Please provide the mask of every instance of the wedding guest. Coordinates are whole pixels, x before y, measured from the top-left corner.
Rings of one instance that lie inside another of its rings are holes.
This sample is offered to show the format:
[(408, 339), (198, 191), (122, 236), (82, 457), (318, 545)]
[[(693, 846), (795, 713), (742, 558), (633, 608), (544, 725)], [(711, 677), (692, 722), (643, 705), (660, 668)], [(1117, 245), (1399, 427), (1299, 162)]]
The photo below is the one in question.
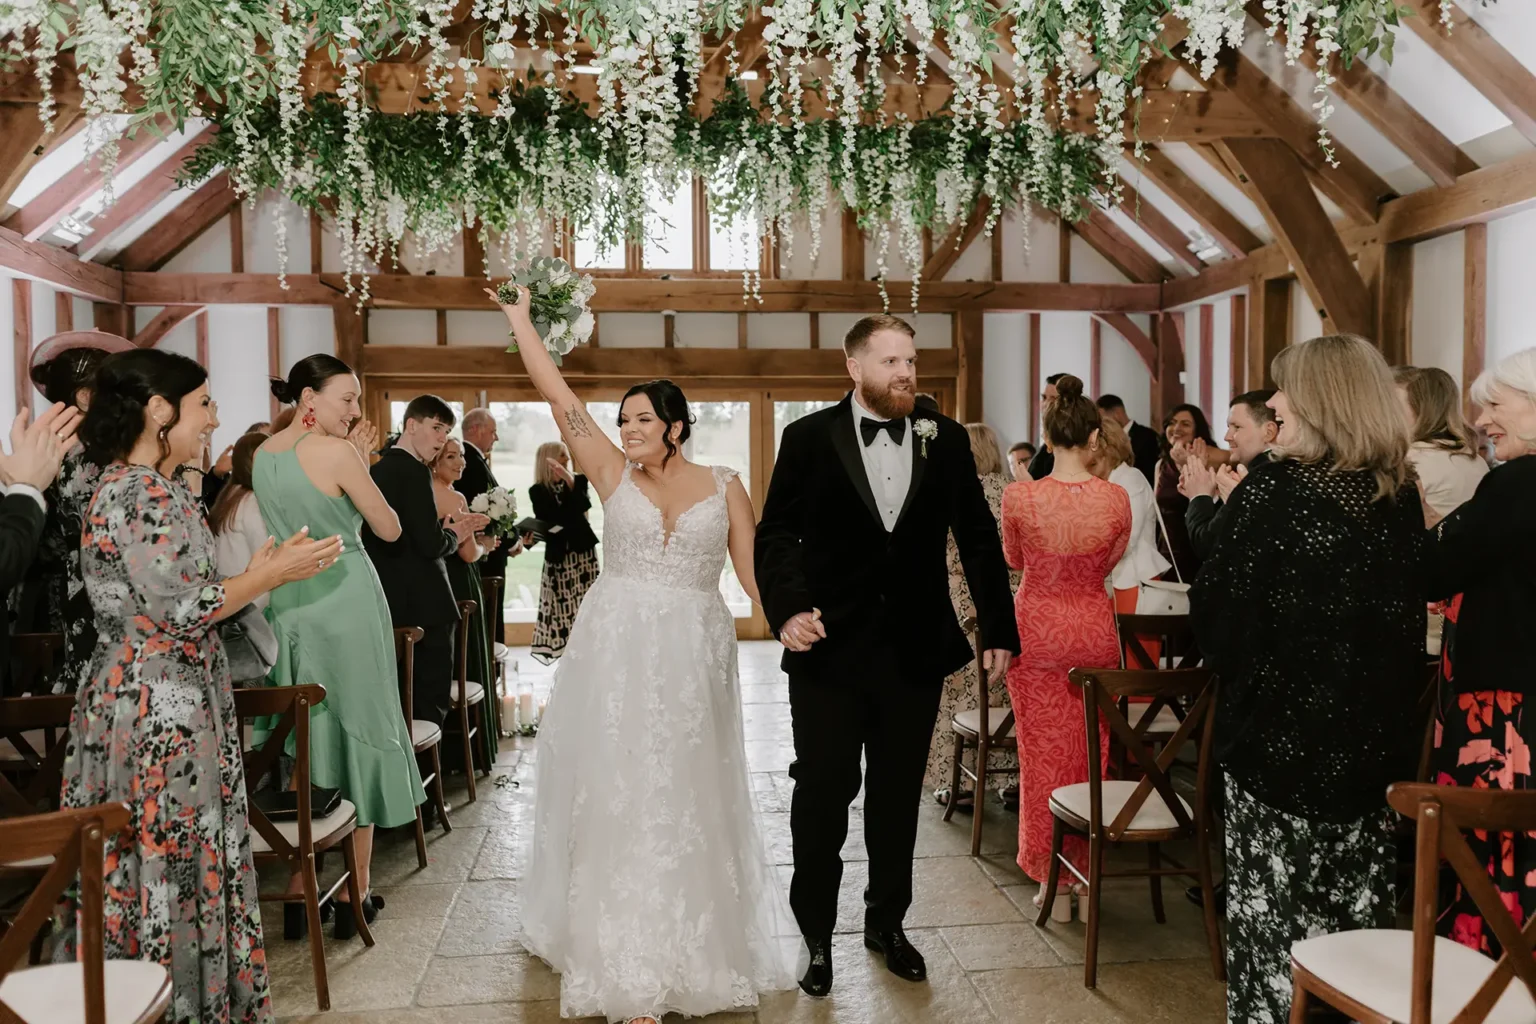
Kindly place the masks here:
[[(464, 441), (462, 456), (464, 464), (462, 474), (452, 486), (469, 502), (493, 488), (501, 486), (491, 466), (491, 453), (499, 437), (496, 419), (487, 408), (474, 408), (465, 413), (462, 425)], [(524, 545), (520, 538), (508, 538), (489, 550), (478, 564), (480, 575), (500, 577), (505, 580), (509, 558), (521, 553)], [(490, 610), (491, 635), (496, 642), (505, 642), (504, 607), (499, 606)]]
[(933, 395), (929, 393), (918, 393), (915, 397), (916, 405), (935, 413), (941, 412), (937, 398)]
[[(1027, 875), (1043, 885), (1035, 903), (1042, 906), (1050, 861), (1052, 817), (1047, 804), (1055, 787), (1088, 781), (1087, 749), (1081, 693), (1067, 678), (1071, 668), (1118, 667), (1120, 660), (1113, 604), (1105, 580), (1127, 550), (1132, 530), (1132, 511), (1126, 490), (1094, 475), (1088, 465), (1103, 449), (1100, 413), (1075, 376), (1062, 374), (1055, 382), (1056, 396), (1045, 405), (1045, 441), (1054, 456), (1051, 474), (1040, 480), (1011, 484), (1002, 501), (1004, 550), (1010, 566), (1025, 573), (1014, 604), (1022, 651), (1008, 672), (1007, 684), (1015, 716), (1021, 787), (1017, 862)], [(1069, 837), (1063, 851), (1086, 874), (1087, 844)], [(1101, 753), (1108, 759), (1108, 733), (1101, 734)], [(1070, 916), (1070, 900), (1059, 900), (1057, 906)]]
[(545, 524), (546, 535), (538, 614), (532, 641), (532, 656), (543, 664), (551, 664), (562, 655), (576, 614), (587, 592), (599, 575), (600, 569), (596, 548), (599, 540), (586, 518), (591, 505), (588, 480), (584, 475), (570, 473), (570, 455), (562, 442), (546, 442), (537, 448), (534, 459), (535, 481), (529, 492), (534, 517)]
[[(366, 459), (377, 433), (358, 407), (361, 385), (346, 363), (327, 354), (315, 354), (295, 363), (285, 379), (272, 380), (272, 393), (282, 402), (294, 403), (297, 415), (257, 449), (251, 473), (260, 514), (270, 532), (281, 536), (306, 526), (313, 532), (341, 534), (349, 551), (325, 577), (283, 587), (273, 592), (268, 612), (279, 642), (280, 656), (268, 679), (279, 686), (320, 680), (326, 687), (325, 699), (311, 710), (311, 774), (313, 785), (337, 789), (357, 807), (357, 870), (366, 921), (384, 905), (381, 897), (370, 894), (374, 826), (392, 827), (415, 821), (416, 806), (426, 799), (408, 727), (399, 708), (392, 623), (376, 573), (365, 552), (358, 528), (365, 523), (370, 536), (399, 537), (402, 524), (368, 473)], [(356, 911), (345, 888), (336, 896), (335, 935), (345, 940), (356, 931)], [(285, 906), (284, 936), (299, 938), (307, 927), (301, 903)]]
[[(213, 460), (207, 471), (203, 473), (199, 487), (204, 507), (211, 511), (231, 473), (234, 445), (226, 447), (217, 459)], [(242, 434), (242, 437), (254, 433), (269, 435), (273, 432), (271, 423), (267, 421), (258, 421), (250, 425)]]
[(1488, 466), (1480, 452), (1475, 431), (1462, 414), (1460, 388), (1451, 374), (1438, 368), (1400, 367), (1394, 374), (1411, 440), (1409, 459), (1415, 473), (1428, 527), (1432, 527), (1471, 497), (1488, 471)]
[(1028, 479), (1028, 465), (1037, 452), (1036, 446), (1028, 441), (1022, 441), (1014, 444), (1009, 450), (1009, 467), (1011, 480), (1018, 481)]
[[(1142, 584), (1156, 579), (1169, 568), (1169, 562), (1157, 549), (1157, 507), (1151, 486), (1134, 465), (1134, 454), (1129, 437), (1118, 421), (1104, 410), (1101, 401), (1100, 449), (1090, 466), (1096, 476), (1120, 487), (1126, 492), (1131, 508), (1131, 534), (1124, 553), (1111, 571), (1110, 578), (1116, 614), (1134, 614), (1137, 610)], [(1161, 654), (1161, 642), (1155, 638), (1144, 638), (1141, 646), (1154, 661)], [(1134, 664), (1127, 655), (1127, 664)]]
[[(64, 455), (60, 470), (43, 497), (48, 510), (41, 537), (30, 548), (36, 554), (19, 588), (11, 592), (14, 631), (20, 633), (59, 633), (65, 638), (52, 682), (56, 692), (74, 691), (81, 673), (95, 646), (94, 617), (82, 578), (79, 553), (84, 508), (95, 492), (101, 470), (85, 456), (83, 445), (77, 443)], [(82, 416), (89, 408), (95, 371), (108, 354), (133, 348), (126, 339), (95, 330), (68, 332), (46, 340), (32, 353), (30, 375), (33, 385), (52, 403), (79, 410)]]
[(1185, 517), (1189, 500), (1178, 490), (1182, 466), (1192, 457), (1204, 460), (1213, 467), (1224, 464), (1229, 454), (1215, 446), (1205, 414), (1195, 405), (1186, 403), (1175, 406), (1163, 421), (1163, 452), (1154, 474), (1153, 485), (1163, 526), (1158, 539), (1159, 549), (1174, 565), (1165, 578), (1190, 583), (1199, 572), (1201, 560), (1192, 545), (1188, 534)]
[[(1440, 784), (1500, 790), (1532, 790), (1531, 749), (1536, 743), (1536, 715), (1526, 720), (1524, 698), (1536, 691), (1536, 656), (1524, 638), (1536, 616), (1536, 533), (1531, 528), (1532, 509), (1536, 507), (1536, 351), (1533, 347), (1507, 357), (1477, 379), (1470, 392), (1482, 410), (1476, 425), (1484, 429), (1501, 464), (1485, 476), (1471, 499), (1449, 514), (1429, 536), (1439, 538), (1433, 550), (1433, 597), (1460, 594), (1446, 610), (1433, 770)], [(1488, 867), (1488, 879), (1522, 922), (1536, 914), (1536, 837), (1529, 833), (1501, 834), (1463, 833), (1475, 856)], [(1449, 903), (1441, 907), (1438, 932), (1496, 958), (1503, 950), (1458, 880)]]
[[(243, 572), (256, 552), (263, 546), (270, 535), (260, 512), (252, 478), (254, 460), (257, 450), (269, 437), (265, 432), (247, 432), (230, 448), (230, 467), (226, 482), (208, 516), (208, 523), (216, 539), (217, 562), (220, 572), (227, 575)], [(263, 594), (253, 600), (253, 604), (265, 609), (269, 602), (269, 595)]]
[(1295, 941), (1321, 932), (1394, 926), (1395, 849), (1385, 789), (1392, 782), (1413, 777), (1421, 734), (1414, 710), (1423, 685), (1425, 577), (1421, 567), (1426, 535), (1407, 465), (1408, 446), (1389, 369), (1377, 350), (1363, 338), (1335, 334), (1283, 348), (1270, 367), (1279, 389), (1269, 402), (1280, 426), (1273, 461), (1255, 468), (1232, 494), (1227, 529), (1190, 591), (1197, 641), (1221, 683), (1214, 746), (1224, 774), (1228, 943), (1228, 1020), (1287, 1021), (1291, 1002), (1290, 948)]
[(1096, 403), (1104, 419), (1113, 421), (1126, 433), (1133, 459), (1124, 460), (1124, 464), (1131, 465), (1143, 475), (1149, 485), (1153, 483), (1155, 468), (1161, 454), (1161, 448), (1157, 432), (1149, 427), (1134, 421), (1127, 413), (1123, 400), (1115, 394), (1104, 394), (1099, 397)]
[[(344, 552), (342, 537), (296, 533), (280, 546), (265, 543), (244, 573), (220, 579), (212, 537), (194, 495), (172, 478), (177, 464), (196, 458), (218, 421), (203, 368), (191, 359), (159, 349), (137, 349), (108, 356), (100, 365), (81, 433), (89, 459), (104, 467), (98, 489), (85, 514), (80, 558), (100, 640), (82, 676), (63, 764), (62, 806), (70, 809), (124, 801), (133, 813), (129, 831), (110, 840), (105, 862), (105, 956), (158, 962), (169, 970), (173, 995), (165, 1020), (177, 1024), (223, 1021), (263, 1024), (274, 1020), (258, 907), (258, 880), (252, 864), (239, 724), (217, 623), (275, 587), (323, 574)], [(77, 906), (65, 904), (57, 959), (73, 961), (80, 923)]]
[[(954, 735), (948, 726), (955, 713), (977, 707), (979, 680), (977, 663), (973, 660), (944, 680), (928, 761), (924, 785), (933, 789), (937, 802), (945, 805), (954, 796), (949, 792), (954, 754)], [(985, 497), (1001, 535), (1001, 506), (1003, 493), (1009, 483), (996, 433), (984, 423), (965, 424)], [(956, 542), (951, 534), (947, 542), (947, 561), (951, 602), (960, 623), (977, 613), (964, 572)], [(989, 707), (1001, 707), (1008, 701), (1006, 680), (1000, 679), (989, 688)], [(1008, 769), (1016, 765), (1014, 752), (1005, 749), (998, 751), (996, 763), (990, 766)], [(970, 796), (961, 795), (956, 810), (968, 811), (972, 805)], [(1020, 572), (1010, 571), (1010, 591), (1016, 591), (1020, 582)]]
[[(1030, 478), (1038, 480), (1047, 476), (1051, 473), (1053, 462), (1053, 455), (1050, 447), (1048, 435), (1042, 431), (1042, 442), (1038, 450), (1027, 465)], [(1040, 406), (1042, 411), (1057, 398), (1057, 386), (1060, 380), (1066, 374), (1056, 373), (1046, 377), (1040, 396)]]
[(490, 522), (485, 516), (470, 513), (443, 520), (437, 515), (429, 466), (448, 439), (457, 418), (447, 403), (435, 395), (425, 394), (414, 398), (406, 407), (401, 435), (370, 470), (374, 481), (397, 516), (401, 532), (390, 538), (369, 526), (363, 530), (363, 542), (377, 571), (395, 627), (418, 626), (424, 630), (424, 638), (414, 646), (414, 718), (441, 725), (447, 717), (454, 666), (454, 635), (459, 615), (444, 561)]
[[(455, 601), (471, 600), (476, 603), (476, 611), (472, 614), (468, 631), (468, 643), (464, 654), (467, 680), (481, 684), (486, 690), (486, 727), (479, 730), (485, 765), (493, 765), (498, 751), (499, 709), (492, 690), (493, 664), (485, 596), (482, 588), (480, 562), (501, 543), (496, 537), (477, 532), (460, 543), (455, 553), (444, 560)], [(433, 496), (438, 517), (444, 519), (468, 514), (467, 500), (455, 487), (465, 471), (465, 445), (449, 437), (431, 464)]]
[(1180, 472), (1179, 491), (1188, 501), (1184, 519), (1189, 541), (1198, 559), (1207, 559), (1226, 527), (1228, 500), (1231, 493), (1248, 472), (1267, 461), (1278, 431), (1273, 409), (1267, 404), (1274, 394), (1271, 389), (1260, 389), (1235, 396), (1230, 406), (1225, 441), (1230, 447), (1229, 463), (1214, 469), (1203, 459), (1186, 459)]

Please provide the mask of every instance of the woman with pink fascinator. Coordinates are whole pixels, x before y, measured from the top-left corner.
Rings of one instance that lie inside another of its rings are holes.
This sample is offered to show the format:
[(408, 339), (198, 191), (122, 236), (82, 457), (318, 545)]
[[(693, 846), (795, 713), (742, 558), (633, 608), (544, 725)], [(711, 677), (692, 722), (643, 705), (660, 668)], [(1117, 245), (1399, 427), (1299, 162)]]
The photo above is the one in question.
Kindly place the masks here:
[[(80, 669), (89, 658), (96, 641), (93, 612), (82, 579), (79, 557), (83, 514), (98, 485), (101, 469), (85, 458), (83, 446), (77, 442), (64, 457), (58, 477), (46, 492), (47, 515), (38, 554), (24, 580), (9, 596), (17, 633), (42, 632), (63, 634), (65, 646), (53, 681), (55, 693), (75, 690)], [(128, 339), (101, 331), (89, 330), (58, 333), (42, 342), (32, 353), (29, 378), (50, 404), (60, 402), (84, 412), (88, 409), (97, 367), (109, 354), (134, 348)]]

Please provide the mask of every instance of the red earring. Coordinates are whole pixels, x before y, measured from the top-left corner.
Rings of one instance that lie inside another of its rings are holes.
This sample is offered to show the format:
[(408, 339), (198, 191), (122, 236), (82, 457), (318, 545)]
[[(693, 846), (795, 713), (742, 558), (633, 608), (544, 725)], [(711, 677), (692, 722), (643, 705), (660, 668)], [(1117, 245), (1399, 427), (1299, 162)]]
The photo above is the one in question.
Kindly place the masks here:
[(307, 429), (313, 429), (316, 425), (317, 421), (314, 412), (312, 408), (306, 410), (301, 419), (302, 425)]

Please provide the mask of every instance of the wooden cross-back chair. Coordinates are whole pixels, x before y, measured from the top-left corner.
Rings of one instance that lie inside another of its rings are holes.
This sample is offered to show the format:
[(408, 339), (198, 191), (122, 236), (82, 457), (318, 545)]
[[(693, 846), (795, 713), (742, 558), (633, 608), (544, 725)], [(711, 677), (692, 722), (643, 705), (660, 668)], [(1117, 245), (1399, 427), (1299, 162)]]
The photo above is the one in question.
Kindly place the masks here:
[[(1488, 790), (1415, 783), (1394, 783), (1386, 793), (1391, 808), (1417, 822), (1413, 930), (1365, 929), (1321, 935), (1294, 944), (1291, 951), (1294, 994), (1290, 1020), (1295, 1024), (1305, 1021), (1313, 998), (1368, 1024), (1451, 1022), (1455, 1024), (1536, 1020), (1536, 916), (1520, 928), (1488, 876), (1488, 867), (1475, 856), (1461, 833), (1472, 830), (1502, 833), (1536, 832), (1536, 791)], [(1504, 951), (1498, 961), (1451, 939), (1437, 936), (1440, 868), (1447, 861)]]
[[(1209, 669), (1170, 669), (1165, 671), (1073, 669), (1068, 676), (1082, 691), (1088, 750), (1089, 781), (1057, 788), (1048, 800), (1053, 819), (1051, 862), (1037, 925), (1044, 927), (1050, 917), (1063, 865), (1089, 889), (1085, 950), (1085, 986), (1095, 988), (1102, 879), (1113, 877), (1148, 877), (1155, 920), (1165, 924), (1161, 878), (1170, 875), (1193, 878), (1200, 886), (1213, 973), (1219, 981), (1225, 978), (1224, 960), (1213, 895), (1207, 792), (1212, 762), (1211, 748), (1218, 683)], [(1156, 752), (1134, 729), (1121, 709), (1121, 700), (1132, 696), (1186, 702), (1187, 711), (1173, 737)], [(1138, 782), (1104, 779), (1099, 723), (1101, 717), (1142, 775)], [(1170, 773), (1177, 749), (1197, 738), (1196, 789), (1194, 806), (1175, 790)], [(1110, 843), (1139, 843), (1147, 845), (1148, 867), (1104, 870), (1105, 846)], [(1081, 835), (1088, 840), (1088, 872), (1085, 877), (1062, 853), (1067, 834)], [(1192, 869), (1163, 854), (1161, 843), (1183, 839), (1194, 840), (1197, 865)]]
[[(495, 675), (495, 697), (500, 698), (506, 697), (506, 666), (508, 659), (508, 650), (503, 636), (498, 634), (496, 623), (498, 618), (496, 611), (502, 607), (505, 580), (503, 576), (486, 575), (481, 578), (482, 592), (485, 599), (487, 611), (484, 617), (486, 625), (488, 645), (487, 650), (491, 658)], [(501, 726), (504, 733), (508, 727), (504, 721)]]
[[(150, 1024), (161, 1019), (173, 996), (169, 973), (162, 964), (138, 960), (107, 960), (104, 955), (105, 847), (130, 828), (131, 812), (121, 802), (107, 804), (0, 821), (0, 857), (15, 860), (44, 860), (50, 863), (11, 926), (0, 939), (0, 1024), (107, 1024), (107, 1005), (113, 1006), (113, 1020), (127, 1024)], [(65, 892), (79, 877), (79, 931), (76, 937), (76, 962), (12, 969), (23, 960), (32, 939), (50, 922)]]
[(480, 682), (470, 681), (467, 677), (471, 622), (478, 609), (477, 602), (468, 599), (457, 601), (460, 617), (457, 631), (455, 676), (450, 689), (451, 713), (456, 717), (463, 746), (463, 760), (469, 803), (477, 800), (476, 780), (477, 762), (483, 765), (487, 773), (490, 769), (483, 752), (476, 740), (488, 724), (485, 686)]
[(0, 817), (24, 816), (59, 808), (63, 760), (66, 752), (69, 723), (76, 701), (74, 693), (0, 699)]
[(66, 640), (62, 633), (20, 633), (11, 635), (10, 662), (11, 673), (7, 690), (11, 695), (47, 693), (51, 689), (54, 672)]
[[(414, 679), (414, 647), (425, 635), (421, 627), (396, 627), (394, 633), (396, 654), (400, 669), (400, 695), (404, 718), (408, 725), (414, 752), (419, 761), (425, 756), (430, 763), (430, 772), (423, 772), (423, 784), (436, 812), (437, 819), (445, 833), (452, 831), (443, 794), (440, 749), (443, 734), (441, 727), (432, 722), (413, 719)], [(415, 821), (415, 841), (419, 868), (424, 870), (428, 866), (422, 805), (417, 805)]]
[[(986, 670), (983, 663), (978, 623), (975, 617), (968, 617), (960, 624), (972, 641), (978, 677), (977, 707), (955, 713), (950, 724), (954, 739), (950, 792), (943, 819), (947, 823), (952, 817), (961, 794), (962, 778), (972, 782), (972, 833), (971, 856), (980, 856), (987, 777), (994, 775), (1015, 773), (1017, 769), (992, 767), (988, 763), (990, 752), (995, 749), (1012, 749), (1017, 743), (1012, 705), (989, 706), (990, 696)], [(974, 751), (973, 766), (966, 767), (963, 756), (967, 749)]]
[[(247, 801), (253, 858), (257, 863), (281, 862), (301, 878), (302, 890), (300, 894), (278, 893), (260, 894), (262, 902), (302, 902), (305, 908), (318, 1007), (322, 1012), (331, 1008), (320, 914), (322, 904), (333, 899), (345, 884), (354, 908), (364, 906), (357, 871), (356, 839), (357, 817), (353, 802), (341, 799), (333, 812), (319, 819), (313, 816), (310, 768), (310, 710), (324, 699), (325, 688), (318, 684), (237, 689), (233, 692), (241, 721), (274, 718), (263, 742), (242, 752), (248, 793), (253, 791), (262, 778), (276, 768), (290, 733), (294, 738), (293, 790), (298, 804), (296, 818), (274, 823), (255, 801)], [(344, 873), (322, 894), (319, 890), (316, 854), (340, 845), (345, 863)], [(375, 944), (364, 916), (356, 912), (356, 927), (367, 947)]]

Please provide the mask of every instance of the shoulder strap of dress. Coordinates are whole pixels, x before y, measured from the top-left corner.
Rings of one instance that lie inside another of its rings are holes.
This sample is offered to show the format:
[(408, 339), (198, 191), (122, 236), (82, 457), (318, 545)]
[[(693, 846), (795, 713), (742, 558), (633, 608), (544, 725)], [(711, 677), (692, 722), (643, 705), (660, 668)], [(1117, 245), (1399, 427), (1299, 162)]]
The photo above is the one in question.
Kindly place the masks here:
[(716, 482), (717, 494), (723, 494), (731, 481), (740, 475), (738, 471), (728, 466), (714, 465), (711, 470)]

